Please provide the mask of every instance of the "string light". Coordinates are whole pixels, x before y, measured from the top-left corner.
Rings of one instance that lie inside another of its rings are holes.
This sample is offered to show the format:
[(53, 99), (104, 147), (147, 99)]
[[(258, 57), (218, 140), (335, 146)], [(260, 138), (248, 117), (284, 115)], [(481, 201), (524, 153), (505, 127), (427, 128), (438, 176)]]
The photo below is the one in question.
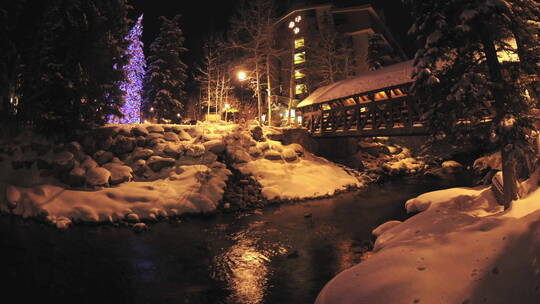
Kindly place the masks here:
[(126, 40), (130, 42), (126, 53), (130, 59), (128, 64), (124, 68), (127, 75), (127, 81), (121, 83), (120, 88), (125, 94), (125, 104), (122, 106), (121, 111), (124, 117), (120, 119), (120, 123), (140, 123), (140, 114), (142, 97), (143, 81), (145, 73), (146, 63), (143, 50), (143, 43), (141, 40), (143, 31), (143, 27), (142, 23), (143, 19), (143, 15), (141, 15), (134, 26), (128, 34)]

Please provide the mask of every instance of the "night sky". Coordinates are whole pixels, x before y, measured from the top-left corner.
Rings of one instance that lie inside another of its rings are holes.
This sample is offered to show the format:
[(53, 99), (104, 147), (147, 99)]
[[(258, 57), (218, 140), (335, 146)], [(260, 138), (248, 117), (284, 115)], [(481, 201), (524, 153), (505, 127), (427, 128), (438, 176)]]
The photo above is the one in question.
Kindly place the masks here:
[[(202, 46), (206, 38), (213, 33), (218, 33), (226, 30), (231, 16), (236, 12), (236, 7), (240, 0), (223, 0), (219, 1), (207, 0), (184, 1), (178, 0), (130, 0), (135, 9), (133, 18), (136, 18), (135, 14), (145, 13), (143, 38), (147, 50), (159, 30), (159, 22), (158, 17), (163, 15), (170, 18), (177, 14), (182, 14), (182, 29), (186, 38), (186, 46), (189, 50), (184, 59), (190, 67), (198, 63), (202, 56)], [(388, 25), (395, 36), (401, 43), (410, 57), (414, 50), (406, 36), (406, 32), (410, 24), (409, 15), (403, 8), (400, 0), (342, 0), (326, 1), (276, 0), (281, 14), (291, 5), (297, 6), (307, 2), (311, 4), (328, 3), (333, 3), (339, 6), (357, 6), (368, 3), (383, 10), (387, 20)]]

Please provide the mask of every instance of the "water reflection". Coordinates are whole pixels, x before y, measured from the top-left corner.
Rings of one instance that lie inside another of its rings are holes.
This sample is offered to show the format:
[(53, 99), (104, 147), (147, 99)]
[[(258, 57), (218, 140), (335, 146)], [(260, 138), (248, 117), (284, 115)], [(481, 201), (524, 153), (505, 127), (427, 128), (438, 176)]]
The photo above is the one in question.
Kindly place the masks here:
[(261, 238), (264, 234), (268, 237), (267, 233), (278, 232), (275, 230), (264, 230), (264, 223), (260, 222), (254, 222), (246, 229), (232, 235), (233, 245), (228, 248), (221, 254), (216, 257), (214, 278), (225, 281), (230, 292), (227, 303), (250, 304), (258, 304), (263, 302), (269, 287), (268, 282), (272, 274), (270, 267), (271, 258), (277, 255), (286, 255), (287, 249), (278, 242), (265, 240)]

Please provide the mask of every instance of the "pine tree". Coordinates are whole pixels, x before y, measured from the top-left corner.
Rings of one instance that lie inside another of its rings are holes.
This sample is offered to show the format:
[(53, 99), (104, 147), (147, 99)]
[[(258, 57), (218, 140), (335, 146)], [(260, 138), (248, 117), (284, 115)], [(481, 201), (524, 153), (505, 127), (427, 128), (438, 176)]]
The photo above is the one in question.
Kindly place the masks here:
[(165, 17), (161, 17), (161, 23), (160, 33), (154, 42), (150, 45), (150, 55), (148, 58), (148, 67), (144, 85), (143, 106), (146, 113), (153, 113), (157, 119), (173, 120), (177, 119), (183, 108), (185, 93), (183, 89), (187, 78), (186, 70), (187, 66), (182, 62), (181, 57), (187, 50), (184, 46), (184, 36), (179, 24), (181, 16), (179, 14), (170, 20)]
[(123, 69), (114, 67), (124, 67), (123, 54), (125, 48), (124, 37), (127, 32), (127, 4), (125, 0), (53, 0), (48, 4), (43, 16), (42, 26), (36, 37), (31, 57), (28, 61), (24, 87), (24, 97), (22, 101), (22, 108), (25, 118), (43, 132), (68, 132), (95, 127), (104, 124), (110, 115), (120, 115), (119, 108), (122, 102), (123, 94), (116, 84), (124, 79)]
[[(125, 95), (125, 100), (121, 110), (123, 116), (119, 120), (120, 123), (140, 123), (143, 84), (145, 73), (146, 63), (144, 55), (143, 44), (141, 40), (143, 32), (143, 24), (142, 26), (143, 15), (141, 15), (131, 30), (126, 38), (129, 44), (126, 54), (129, 59), (128, 63), (124, 68), (127, 77), (126, 81), (121, 82), (120, 87)], [(115, 117), (113, 121), (117, 120)]]
[(385, 66), (391, 65), (400, 62), (401, 58), (396, 53), (393, 49), (384, 38), (381, 34), (377, 33), (369, 35), (369, 42), (368, 49), (367, 62), (371, 71), (379, 69)]
[(532, 1), (474, 0), (453, 0), (444, 2), (433, 0), (412, 0), (413, 17), (415, 21), (410, 31), (417, 39), (421, 46), (415, 57), (415, 67), (413, 93), (429, 109), (426, 114), (427, 122), (437, 138), (462, 143), (473, 138), (484, 140), (490, 139), (501, 151), (503, 162), (504, 198), (506, 207), (517, 196), (516, 173), (516, 162), (530, 159), (534, 152), (530, 139), (532, 127), (530, 117), (531, 101), (527, 99), (518, 78), (523, 72), (521, 66), (511, 63), (501, 63), (498, 57), (499, 51), (506, 51), (514, 55), (520, 55), (520, 50), (513, 47), (508, 43), (512, 37), (519, 41), (533, 41), (529, 30), (512, 31), (515, 23), (523, 24), (528, 21), (518, 19), (517, 8), (528, 11), (530, 17), (536, 14), (521, 4)]

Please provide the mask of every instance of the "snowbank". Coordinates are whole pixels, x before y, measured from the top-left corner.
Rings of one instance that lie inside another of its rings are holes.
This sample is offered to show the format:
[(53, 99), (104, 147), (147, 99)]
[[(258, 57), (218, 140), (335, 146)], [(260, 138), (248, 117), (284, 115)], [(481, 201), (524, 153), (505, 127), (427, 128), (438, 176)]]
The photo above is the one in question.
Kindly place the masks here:
[(537, 303), (540, 298), (540, 192), (537, 188), (538, 173), (521, 186), (530, 194), (524, 199), (515, 201), (509, 210), (503, 211), (502, 207), (496, 204), (494, 195), (488, 187), (470, 188), (457, 188), (427, 193), (408, 201), (406, 205), (408, 211), (423, 211), (402, 223), (395, 221), (382, 225), (373, 232), (378, 234), (374, 255), (360, 264), (342, 272), (329, 282), (320, 293), (316, 301), (317, 304), (339, 303)]

